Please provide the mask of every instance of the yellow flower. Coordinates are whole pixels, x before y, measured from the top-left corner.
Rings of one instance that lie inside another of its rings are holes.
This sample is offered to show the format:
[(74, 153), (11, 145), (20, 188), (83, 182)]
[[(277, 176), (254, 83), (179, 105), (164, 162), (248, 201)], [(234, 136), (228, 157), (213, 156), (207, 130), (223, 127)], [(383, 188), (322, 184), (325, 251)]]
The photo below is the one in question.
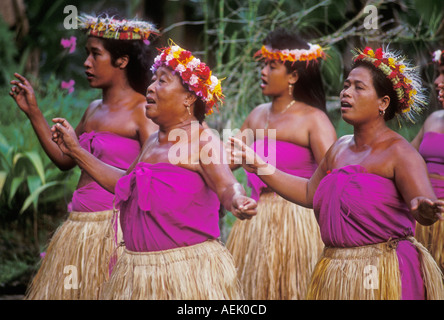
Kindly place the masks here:
[(406, 67), (406, 66), (402, 64), (402, 65), (399, 66), (399, 70), (402, 74), (403, 73)]
[(374, 51), (371, 49), (369, 50), (367, 51), (369, 52), (367, 52), (369, 56), (374, 57), (375, 57)]

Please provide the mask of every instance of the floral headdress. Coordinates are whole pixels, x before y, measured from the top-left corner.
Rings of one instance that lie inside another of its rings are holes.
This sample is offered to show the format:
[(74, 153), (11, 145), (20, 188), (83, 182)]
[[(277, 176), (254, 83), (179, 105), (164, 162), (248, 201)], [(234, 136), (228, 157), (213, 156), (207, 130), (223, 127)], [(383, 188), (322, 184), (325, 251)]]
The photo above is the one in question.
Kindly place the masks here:
[(433, 62), (439, 65), (442, 64), (444, 64), (444, 50), (436, 50), (433, 54), (432, 61), (433, 59)]
[(83, 14), (78, 17), (78, 28), (82, 30), (86, 30), (87, 35), (103, 38), (123, 40), (148, 40), (151, 34), (157, 35), (159, 32), (154, 25), (146, 21), (134, 20), (118, 20), (108, 16), (109, 15), (102, 15), (97, 17), (85, 14)]
[(204, 101), (206, 106), (205, 111), (205, 115), (209, 115), (214, 112), (213, 107), (217, 108), (217, 103), (222, 102), (223, 97), (221, 85), (221, 81), (217, 77), (213, 75), (209, 67), (199, 59), (193, 56), (191, 52), (180, 47), (170, 40), (170, 44), (168, 48), (157, 49), (161, 52), (155, 59), (150, 71), (154, 73), (159, 67), (164, 66), (172, 70), (181, 77), (182, 81), (186, 84), (191, 92), (193, 92)]
[(283, 62), (288, 61), (292, 62), (301, 61), (312, 61), (317, 62), (319, 58), (325, 59), (325, 53), (323, 49), (319, 45), (315, 44), (308, 43), (310, 49), (295, 49), (291, 50), (287, 49), (280, 50), (271, 48), (270, 46), (264, 45), (254, 54), (254, 58), (258, 56), (267, 60), (278, 60)]
[(423, 107), (427, 104), (426, 98), (417, 68), (413, 67), (405, 58), (398, 53), (393, 52), (379, 48), (375, 52), (371, 47), (367, 47), (362, 51), (358, 49), (354, 52), (354, 61), (365, 61), (370, 63), (383, 73), (391, 82), (398, 98), (399, 108), (396, 112), (400, 116), (409, 120), (414, 123), (415, 121), (415, 115), (421, 113)]

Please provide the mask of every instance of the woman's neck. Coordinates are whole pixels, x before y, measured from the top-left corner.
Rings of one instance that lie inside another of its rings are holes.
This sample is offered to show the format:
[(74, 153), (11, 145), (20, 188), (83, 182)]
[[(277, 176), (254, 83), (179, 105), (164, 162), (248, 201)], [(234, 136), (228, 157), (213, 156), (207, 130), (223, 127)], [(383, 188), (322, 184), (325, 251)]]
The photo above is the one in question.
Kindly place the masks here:
[(271, 106), (271, 112), (275, 113), (279, 113), (284, 111), (294, 99), (293, 96), (288, 95), (284, 95), (282, 96), (278, 96), (274, 97)]
[(112, 86), (104, 88), (102, 88), (102, 99), (103, 103), (110, 106), (117, 105), (121, 105), (123, 101), (130, 100), (134, 100), (134, 95), (138, 93), (132, 88), (128, 85), (112, 85)]
[[(176, 121), (172, 123), (166, 124), (159, 124), (158, 139), (160, 142), (168, 140), (169, 134), (174, 130), (183, 130), (187, 132), (189, 132), (194, 129), (199, 130), (200, 126), (199, 122), (198, 121), (195, 117), (189, 117), (183, 120)], [(196, 133), (199, 134), (199, 131)]]
[(376, 142), (381, 140), (390, 129), (387, 126), (384, 120), (381, 119), (381, 121), (376, 121), (371, 123), (367, 123), (362, 125), (354, 125), (354, 138), (355, 144), (357, 148), (367, 146), (372, 146)]

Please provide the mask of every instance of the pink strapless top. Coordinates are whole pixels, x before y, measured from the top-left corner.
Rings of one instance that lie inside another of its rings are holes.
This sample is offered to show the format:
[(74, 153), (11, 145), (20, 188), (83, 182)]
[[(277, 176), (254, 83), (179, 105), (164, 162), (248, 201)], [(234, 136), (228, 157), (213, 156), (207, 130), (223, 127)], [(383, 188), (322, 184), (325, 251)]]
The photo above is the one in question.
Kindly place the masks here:
[(133, 171), (119, 180), (115, 188), (116, 202), (116, 207), (120, 209), (120, 220), (126, 248), (132, 251), (143, 252), (165, 250), (178, 247), (187, 246), (218, 238), (220, 234), (219, 225), (219, 211), (220, 203), (216, 194), (206, 184), (199, 174), (187, 169), (167, 163), (150, 164), (141, 162), (137, 164)]
[[(419, 148), (419, 152), (423, 157), (426, 163), (427, 167), (429, 173), (439, 175), (444, 177), (444, 134), (431, 131), (427, 131), (424, 135), (423, 139)], [(435, 192), (436, 196), (440, 199), (444, 199), (444, 180), (431, 178), (430, 180)]]
[[(327, 247), (355, 247), (384, 242), (390, 239), (398, 239), (414, 235), (416, 222), (392, 180), (370, 173), (363, 167), (359, 165), (352, 165), (335, 169), (320, 182), (313, 200), (313, 208), (320, 227), (321, 237)], [(402, 299), (424, 299), (424, 287), (420, 269), (419, 254), (412, 243), (406, 240), (399, 242), (397, 252), (401, 274), (402, 288)]]
[[(79, 135), (79, 144), (86, 150), (105, 163), (123, 170), (127, 170), (139, 154), (141, 148), (139, 141), (125, 137), (120, 136), (111, 132), (98, 132), (93, 131)], [(97, 182), (92, 182), (76, 190), (73, 195), (72, 201), (68, 206), (68, 211), (94, 212), (98, 211), (111, 210), (113, 207), (114, 194), (111, 193), (104, 189)]]
[[(316, 169), (317, 165), (312, 152), (309, 148), (303, 147), (286, 141), (266, 139), (261, 139), (254, 142), (251, 147), (258, 155), (268, 163), (274, 166), (280, 170), (289, 174), (306, 178), (310, 178)], [(259, 199), (262, 189), (267, 188), (266, 184), (255, 174), (247, 172), (246, 173), (248, 180), (248, 185), (252, 190), (251, 197), (257, 201)]]

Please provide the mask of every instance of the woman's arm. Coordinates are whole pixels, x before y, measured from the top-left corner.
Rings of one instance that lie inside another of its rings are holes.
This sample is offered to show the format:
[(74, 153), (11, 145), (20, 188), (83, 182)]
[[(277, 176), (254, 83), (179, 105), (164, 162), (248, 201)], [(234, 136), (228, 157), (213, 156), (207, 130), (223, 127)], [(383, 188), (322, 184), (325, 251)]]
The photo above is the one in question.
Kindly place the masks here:
[(117, 182), (126, 172), (123, 170), (116, 168), (105, 163), (95, 157), (90, 153), (81, 147), (77, 139), (77, 137), (71, 125), (64, 118), (56, 118), (52, 121), (56, 124), (51, 128), (53, 140), (60, 150), (65, 154), (73, 159), (78, 166), (84, 170), (97, 182), (105, 189), (112, 193), (114, 193), (115, 186)]
[(420, 154), (410, 145), (398, 147), (398, 151), (394, 163), (395, 184), (406, 202), (409, 206), (413, 216), (421, 225), (430, 225), (434, 223), (439, 219), (443, 220), (442, 215), (444, 212), (444, 201), (438, 200), (431, 185), (428, 175), (426, 164)]
[(413, 140), (411, 141), (411, 145), (417, 150), (419, 150), (419, 147), (422, 141), (424, 134), (424, 125), (423, 125)]
[(200, 149), (201, 151), (204, 146), (207, 151), (211, 147), (212, 156), (211, 159), (205, 159), (200, 156), (199, 160), (202, 176), (211, 189), (216, 192), (222, 205), (235, 216), (240, 219), (251, 219), (256, 213), (256, 201), (246, 196), (246, 192), (240, 183), (239, 184), (226, 162), (225, 155), (225, 150), (222, 142), (214, 135), (209, 134), (212, 136), (211, 141), (203, 142), (201, 140)]
[(38, 106), (33, 88), (27, 79), (19, 74), (15, 73), (15, 76), (20, 80), (12, 80), (11, 84), (15, 86), (11, 88), (10, 94), (18, 106), (26, 115), (29, 119), (41, 145), (45, 152), (54, 164), (61, 170), (68, 170), (74, 167), (76, 164), (71, 158), (62, 153), (55, 143), (51, 140), (51, 129)]
[(325, 158), (322, 160), (317, 169), (310, 179), (294, 176), (281, 171), (271, 165), (266, 163), (250, 148), (241, 141), (234, 138), (230, 138), (231, 143), (232, 142), (233, 157), (242, 160), (242, 164), (245, 170), (254, 173), (268, 186), (281, 196), (287, 200), (305, 207), (312, 208), (313, 204), (313, 197), (320, 182), (326, 174), (326, 162)]

